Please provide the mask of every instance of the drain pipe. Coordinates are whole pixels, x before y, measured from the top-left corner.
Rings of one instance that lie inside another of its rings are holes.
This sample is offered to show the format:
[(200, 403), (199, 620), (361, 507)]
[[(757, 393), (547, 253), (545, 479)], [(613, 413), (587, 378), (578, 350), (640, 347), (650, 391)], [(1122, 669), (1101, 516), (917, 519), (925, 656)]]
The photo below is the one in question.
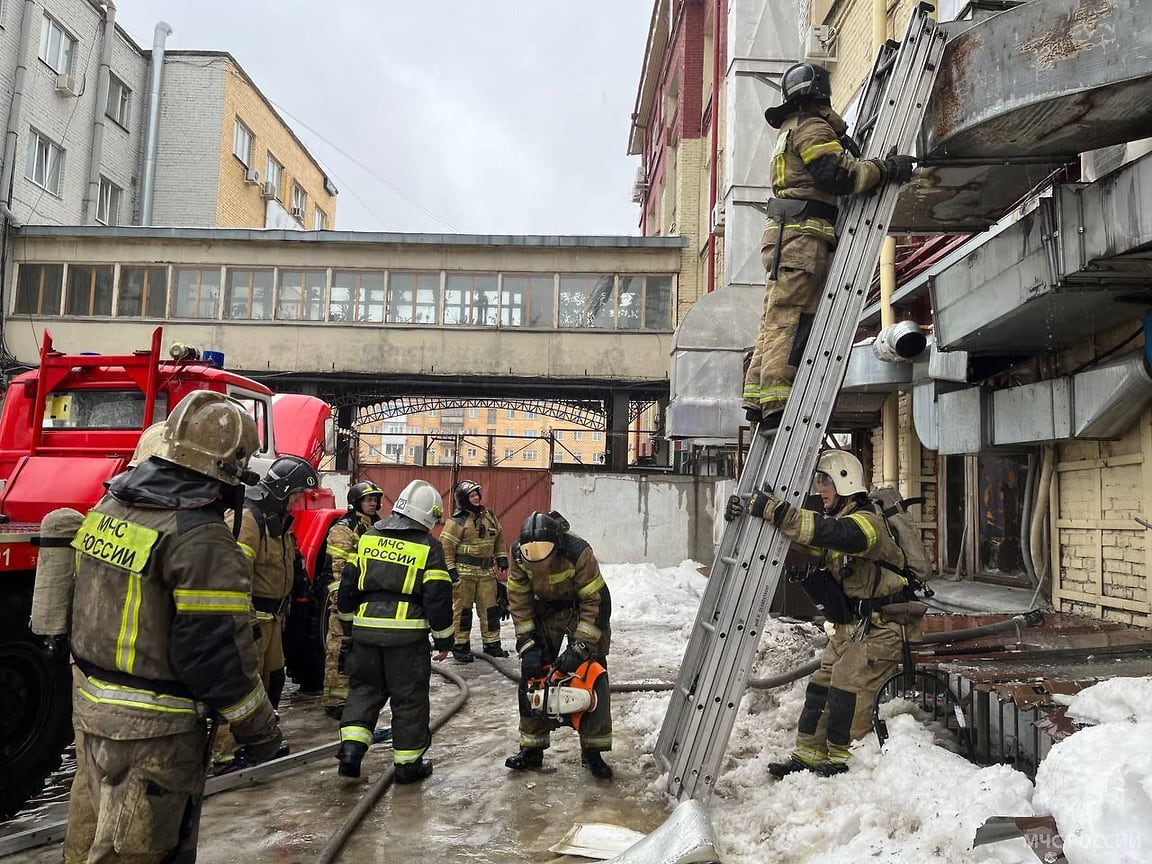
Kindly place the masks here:
[[(1030, 529), (1030, 545), (1035, 573), (1035, 584), (1038, 589), (1048, 576), (1050, 557), (1044, 543), (1044, 529), (1048, 514), (1051, 482), (1053, 478), (1055, 465), (1055, 445), (1046, 443), (1043, 448), (1039, 482), (1036, 491)], [(1035, 554), (1037, 549), (1041, 550), (1039, 554)]]
[[(894, 392), (884, 402), (882, 415), (883, 469), (883, 484), (897, 489), (899, 480), (899, 392)], [(881, 250), (880, 267), (880, 306), (882, 327), (887, 328), (895, 323), (895, 314), (892, 304), (892, 297), (895, 290), (896, 276), (895, 270), (896, 242), (894, 237), (886, 237)]]
[(152, 215), (158, 142), (158, 128), (166, 39), (173, 32), (171, 26), (161, 20), (155, 27), (151, 61), (148, 110), (148, 117), (144, 149), (145, 153), (142, 184), (143, 188), (140, 211), (140, 225), (145, 226), (152, 225)]
[(106, 109), (110, 87), (110, 66), (115, 36), (115, 23), (116, 7), (113, 0), (103, 0), (105, 18), (99, 70), (97, 74), (97, 91), (95, 116), (93, 124), (92, 143), (89, 166), (88, 192), (84, 204), (84, 219), (86, 224), (91, 225), (97, 223), (100, 182), (100, 172), (106, 120)]
[(1032, 552), (1031, 534), (1032, 530), (1032, 519), (1035, 503), (1037, 482), (1037, 470), (1038, 458), (1036, 453), (1029, 453), (1028, 458), (1025, 485), (1025, 495), (1022, 512), (1020, 536), (1020, 541), (1023, 563), (1031, 584), (1035, 587), (1038, 583), (1035, 565)]
[(3, 166), (0, 175), (0, 214), (14, 227), (20, 227), (20, 222), (13, 214), (10, 208), (16, 149), (22, 114), (22, 106), (27, 68), (27, 56), (31, 42), (32, 25), (35, 18), (36, 5), (34, 0), (25, 0), (22, 16), (19, 46), (14, 78), (12, 99), (10, 105), (3, 155)]

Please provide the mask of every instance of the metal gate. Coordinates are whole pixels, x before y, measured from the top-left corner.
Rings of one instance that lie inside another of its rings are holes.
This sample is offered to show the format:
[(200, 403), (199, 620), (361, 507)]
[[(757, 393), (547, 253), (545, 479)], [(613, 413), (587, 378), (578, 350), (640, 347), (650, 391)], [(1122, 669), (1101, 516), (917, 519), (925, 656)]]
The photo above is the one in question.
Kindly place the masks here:
[(547, 512), (551, 509), (551, 472), (540, 469), (504, 469), (480, 467), (461, 468), (428, 466), (361, 464), (358, 480), (369, 480), (381, 486), (384, 491), (383, 513), (387, 513), (395, 499), (408, 483), (415, 479), (422, 479), (434, 485), (443, 497), (447, 518), (453, 509), (452, 490), (460, 480), (469, 479), (481, 484), (484, 504), (493, 510), (501, 524), (506, 544), (510, 547), (517, 538), (520, 527), (533, 510)]

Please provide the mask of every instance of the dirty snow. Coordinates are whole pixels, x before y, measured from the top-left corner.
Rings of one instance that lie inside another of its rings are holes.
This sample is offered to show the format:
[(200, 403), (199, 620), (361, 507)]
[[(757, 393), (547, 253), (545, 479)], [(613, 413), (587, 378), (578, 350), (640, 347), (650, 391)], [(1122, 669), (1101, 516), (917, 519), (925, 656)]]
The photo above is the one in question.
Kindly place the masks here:
[[(1069, 708), (1070, 714), (1103, 724), (1077, 733), (1055, 747), (1041, 768), (1035, 788), (1025, 775), (1007, 766), (977, 767), (936, 742), (930, 729), (904, 713), (888, 718), (890, 737), (882, 753), (873, 736), (857, 743), (851, 772), (831, 779), (800, 773), (775, 782), (768, 774), (767, 764), (789, 754), (807, 681), (771, 691), (749, 691), (733, 730), (721, 781), (711, 802), (712, 817), (727, 863), (838, 864), (861, 861), (918, 864), (986, 861), (987, 847), (971, 850), (975, 830), (990, 816), (1054, 815), (1063, 832), (1070, 864), (1134, 864), (1152, 859), (1152, 679), (1114, 679), (1082, 692)], [(613, 671), (616, 680), (633, 680), (676, 668), (689, 636), (705, 581), (692, 561), (661, 570), (649, 565), (617, 565), (603, 568), (613, 595)], [(753, 676), (759, 677), (793, 667), (809, 659), (821, 636), (813, 627), (771, 621), (765, 630)], [(616, 702), (616, 720), (641, 736), (641, 764), (652, 773), (651, 791), (659, 789), (653, 755), (668, 694), (643, 694)]]

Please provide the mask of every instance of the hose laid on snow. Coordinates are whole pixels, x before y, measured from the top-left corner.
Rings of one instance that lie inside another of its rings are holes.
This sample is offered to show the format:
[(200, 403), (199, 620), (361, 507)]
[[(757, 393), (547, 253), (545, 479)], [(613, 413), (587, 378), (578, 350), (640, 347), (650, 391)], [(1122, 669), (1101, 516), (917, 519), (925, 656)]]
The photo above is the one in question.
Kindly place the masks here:
[[(393, 783), (395, 771), (394, 765), (390, 765), (365, 792), (356, 806), (328, 841), (317, 859), (318, 864), (332, 864), (351, 835), (383, 794)], [(441, 664), (433, 664), (433, 670), (459, 687), (459, 693), (443, 712), (434, 717), (430, 724), (431, 731), (435, 732), (467, 702), (470, 694), (469, 687), (462, 678)]]

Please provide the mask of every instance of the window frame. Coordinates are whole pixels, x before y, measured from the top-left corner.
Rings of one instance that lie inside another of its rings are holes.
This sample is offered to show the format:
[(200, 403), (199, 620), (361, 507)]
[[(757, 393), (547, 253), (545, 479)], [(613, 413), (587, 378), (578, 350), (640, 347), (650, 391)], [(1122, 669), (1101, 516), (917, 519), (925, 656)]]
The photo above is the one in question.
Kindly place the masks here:
[[(386, 323), (415, 325), (435, 325), (439, 323), (442, 294), (441, 271), (429, 271), (411, 270), (393, 271), (389, 270), (388, 275)], [(407, 307), (410, 317), (405, 320), (393, 315), (393, 310), (399, 312), (402, 308), (399, 303), (393, 301), (394, 293), (401, 290), (409, 290), (413, 293)], [(433, 291), (432, 306), (420, 302), (421, 291)], [(419, 313), (425, 310), (431, 310), (431, 321), (418, 320)], [(397, 286), (397, 279), (411, 279), (411, 286)], [(431, 288), (425, 283), (435, 282)]]
[(96, 221), (101, 224), (112, 227), (119, 225), (119, 214), (121, 197), (124, 190), (105, 176), (101, 175), (98, 190)]
[[(328, 301), (328, 321), (333, 320), (331, 316), (338, 276), (343, 275), (352, 275), (356, 278), (349, 299), (350, 309), (350, 317), (346, 320), (338, 322), (345, 324), (385, 324), (388, 306), (388, 271), (384, 270), (344, 268), (333, 268)], [(366, 276), (379, 276), (383, 281), (383, 297), (379, 303), (364, 303), (363, 281)], [(362, 308), (375, 309), (380, 308), (380, 319), (360, 318)]]
[[(293, 181), (292, 190), (292, 198), (290, 215), (303, 226), (307, 209), (308, 194), (302, 185), (297, 181)], [(296, 210), (300, 210), (301, 215), (297, 217), (291, 213)]]
[[(113, 73), (109, 72), (109, 83), (108, 100), (105, 106), (105, 116), (112, 120), (123, 129), (128, 130), (130, 101), (132, 92), (125, 82)], [(116, 113), (111, 112), (113, 94), (118, 88), (119, 96), (116, 101)]]
[[(139, 318), (152, 318), (165, 319), (168, 303), (169, 269), (167, 265), (151, 266), (142, 264), (120, 265), (117, 278), (114, 317)], [(137, 270), (142, 271), (139, 302), (141, 310), (134, 314), (123, 313), (122, 309), (125, 294), (124, 290), (127, 274)], [(164, 282), (157, 314), (149, 314), (149, 301), (153, 294), (152, 276), (156, 271), (163, 274)]]
[[(78, 39), (59, 21), (48, 13), (44, 12), (42, 17), (40, 41), (38, 49), (38, 57), (45, 65), (58, 75), (72, 75), (75, 69), (76, 49), (78, 45)], [(54, 26), (59, 31), (60, 36), (55, 57), (45, 56), (51, 52), (51, 31)], [(60, 56), (66, 40), (70, 43), (67, 61), (67, 68), (60, 68)]]
[(276, 190), (275, 200), (281, 201), (284, 166), (269, 150), (266, 154), (266, 175), (264, 179), (264, 183), (275, 182)]
[[(61, 263), (23, 263), (19, 264), (19, 271), (16, 275), (16, 289), (13, 293), (12, 315), (59, 316), (64, 306), (65, 265)], [(20, 301), (22, 297), (21, 286), (27, 268), (39, 268), (39, 278), (37, 282), (35, 309), (25, 310), (20, 308)], [(46, 311), (44, 306), (46, 273), (48, 268), (59, 268), (59, 282), (56, 286), (55, 311)]]
[[(61, 315), (81, 317), (112, 317), (116, 282), (115, 264), (108, 264), (69, 263), (66, 275), (64, 297)], [(72, 296), (73, 278), (87, 270), (87, 304), (86, 311), (74, 311), (70, 308)], [(107, 312), (96, 311), (98, 271), (107, 271), (108, 283)]]
[[(251, 129), (236, 116), (234, 121), (233, 154), (246, 168), (250, 168), (255, 150), (255, 136)], [(239, 151), (242, 132), (246, 138), (246, 155), (242, 155)]]
[[(276, 281), (274, 268), (266, 267), (230, 266), (225, 269), (223, 285), (223, 320), (234, 321), (273, 321)], [(263, 300), (265, 317), (255, 317), (253, 313), (256, 304), (255, 285), (257, 274), (269, 274), (270, 282), (265, 289), (266, 293)], [(232, 308), (238, 295), (234, 294), (234, 287), (246, 288), (246, 315), (232, 315)], [(233, 285), (233, 275), (247, 274), (246, 285)]]
[[(327, 318), (327, 307), (326, 302), (328, 279), (328, 269), (304, 268), (290, 267), (292, 268), (278, 268), (276, 276), (274, 320), (299, 322), (306, 321), (324, 322)], [(300, 274), (300, 286), (288, 286), (292, 290), (299, 290), (299, 296), (296, 301), (297, 317), (289, 317), (281, 314), (281, 306), (284, 299), (285, 277), (290, 274)], [(302, 314), (308, 309), (311, 301), (308, 296), (309, 289), (320, 287), (317, 310), (318, 317), (306, 317)], [(308, 281), (309, 275), (321, 277), (319, 287)]]
[[(25, 169), (25, 178), (35, 186), (57, 197), (61, 197), (66, 152), (63, 147), (34, 127), (30, 129), (28, 150)], [(46, 155), (43, 168), (44, 172), (43, 182), (36, 180), (36, 168), (40, 161), (40, 144), (46, 145)], [(53, 151), (57, 154), (55, 163), (56, 167), (56, 189), (47, 185), (51, 176), (52, 157)]]
[[(172, 289), (170, 293), (170, 318), (187, 318), (191, 320), (220, 320), (220, 303), (224, 287), (220, 267), (179, 266), (173, 267), (170, 279)], [(176, 310), (180, 299), (180, 276), (181, 272), (193, 272), (197, 273), (194, 308), (198, 312), (201, 305), (204, 284), (203, 279), (205, 273), (215, 273), (218, 281), (216, 285), (217, 295), (215, 299), (215, 307), (211, 316), (194, 315), (190, 316), (180, 316)]]
[[(522, 329), (555, 329), (558, 304), (557, 273), (534, 273), (512, 272), (501, 274), (499, 294), (499, 327)], [(550, 298), (546, 324), (533, 321), (535, 305), (534, 290), (548, 282), (548, 294)], [(523, 291), (523, 302), (517, 305), (507, 301), (513, 290)], [(512, 289), (508, 287), (510, 280), (525, 280), (522, 289)], [(510, 321), (512, 311), (520, 311), (521, 322), (517, 324)]]
[(313, 210), (313, 231), (323, 231), (328, 230), (328, 217), (326, 212), (318, 206), (315, 206)]

